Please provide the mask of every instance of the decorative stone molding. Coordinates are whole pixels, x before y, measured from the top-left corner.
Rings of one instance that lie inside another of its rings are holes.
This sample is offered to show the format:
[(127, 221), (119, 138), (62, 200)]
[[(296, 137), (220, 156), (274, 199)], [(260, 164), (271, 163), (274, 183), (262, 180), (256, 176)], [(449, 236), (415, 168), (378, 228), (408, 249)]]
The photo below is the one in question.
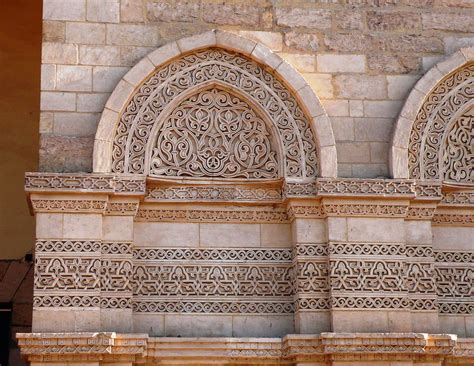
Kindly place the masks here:
[(30, 362), (81, 362), (108, 362), (159, 363), (163, 365), (179, 364), (186, 365), (212, 361), (218, 363), (247, 364), (262, 363), (296, 365), (300, 362), (318, 362), (322, 365), (330, 365), (332, 361), (393, 361), (442, 362), (446, 364), (469, 364), (474, 356), (472, 339), (460, 339), (448, 334), (394, 333), (322, 333), (318, 335), (304, 335), (292, 334), (282, 338), (155, 338), (142, 334), (92, 333), (18, 333), (17, 338), (23, 356)]
[(62, 173), (25, 173), (25, 191), (38, 193), (43, 192), (64, 192), (87, 193), (112, 193), (116, 195), (143, 195), (145, 192), (146, 181), (144, 176), (135, 175), (131, 176), (121, 176), (106, 174), (84, 174)]
[(56, 199), (52, 197), (40, 196), (32, 196), (30, 198), (31, 205), (34, 212), (58, 212), (81, 213), (103, 213), (107, 206), (107, 197), (97, 197), (97, 199), (93, 199), (93, 197), (68, 199), (64, 198)]
[(472, 152), (468, 150), (473, 141), (472, 128), (474, 121), (472, 110), (472, 83), (474, 79), (474, 60), (472, 48), (465, 48), (455, 53), (446, 60), (440, 62), (431, 69), (424, 77), (419, 80), (410, 94), (401, 112), (393, 135), (390, 161), (392, 178), (434, 179), (473, 184)]
[[(233, 34), (220, 31), (212, 31), (184, 39), (166, 45), (147, 56), (125, 75), (109, 99), (99, 124), (94, 147), (94, 172), (128, 171), (148, 173), (149, 165), (155, 158), (152, 151), (158, 131), (153, 126), (157, 120), (160, 125), (166, 116), (171, 115), (176, 105), (196, 92), (215, 87), (240, 94), (253, 111), (261, 110), (255, 115), (266, 116), (274, 130), (274, 138), (278, 141), (285, 177), (313, 177), (317, 175), (334, 177), (337, 171), (335, 145), (329, 119), (319, 101), (305, 81), (292, 67), (264, 46)], [(164, 87), (174, 93), (163, 93)], [(326, 157), (318, 162), (320, 156)], [(160, 101), (153, 104), (152, 100)]]

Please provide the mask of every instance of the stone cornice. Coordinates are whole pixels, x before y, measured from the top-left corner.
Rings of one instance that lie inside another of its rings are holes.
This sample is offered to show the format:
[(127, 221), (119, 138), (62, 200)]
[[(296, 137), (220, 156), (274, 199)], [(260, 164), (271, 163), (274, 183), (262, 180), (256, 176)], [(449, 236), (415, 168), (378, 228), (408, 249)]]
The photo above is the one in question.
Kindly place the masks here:
[(125, 361), (137, 363), (148, 362), (159, 362), (164, 365), (169, 363), (192, 364), (196, 362), (213, 360), (238, 364), (258, 362), (262, 360), (291, 365), (299, 361), (323, 361), (329, 364), (330, 360), (371, 360), (375, 357), (379, 360), (441, 360), (446, 359), (459, 364), (471, 362), (474, 358), (474, 339), (457, 339), (455, 335), (443, 334), (400, 333), (323, 333), (319, 335), (288, 335), (282, 338), (154, 338), (144, 334), (88, 333), (17, 333), (17, 339), (23, 356), (30, 362), (53, 361)]

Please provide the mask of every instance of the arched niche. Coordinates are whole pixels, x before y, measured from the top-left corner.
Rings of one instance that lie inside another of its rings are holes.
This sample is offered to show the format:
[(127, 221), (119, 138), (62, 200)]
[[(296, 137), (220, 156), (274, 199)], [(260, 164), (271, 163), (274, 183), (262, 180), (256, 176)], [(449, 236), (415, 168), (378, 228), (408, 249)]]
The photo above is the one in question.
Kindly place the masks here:
[(390, 163), (393, 178), (409, 178), (425, 180), (436, 180), (455, 185), (474, 185), (474, 48), (466, 48), (460, 50), (445, 60), (434, 66), (415, 86), (408, 98), (400, 114), (393, 136)]
[[(287, 63), (263, 45), (228, 32), (211, 31), (199, 35), (179, 40), (161, 47), (144, 58), (123, 77), (109, 99), (103, 112), (96, 135), (93, 154), (94, 172), (136, 174), (159, 178), (195, 178), (268, 179), (283, 178), (288, 181), (307, 181), (317, 177), (337, 177), (337, 167), (335, 143), (329, 119), (317, 97), (302, 77)], [(228, 169), (221, 169), (224, 161)], [(231, 131), (236, 126), (240, 126), (238, 131)], [(188, 123), (194, 119), (194, 126)]]

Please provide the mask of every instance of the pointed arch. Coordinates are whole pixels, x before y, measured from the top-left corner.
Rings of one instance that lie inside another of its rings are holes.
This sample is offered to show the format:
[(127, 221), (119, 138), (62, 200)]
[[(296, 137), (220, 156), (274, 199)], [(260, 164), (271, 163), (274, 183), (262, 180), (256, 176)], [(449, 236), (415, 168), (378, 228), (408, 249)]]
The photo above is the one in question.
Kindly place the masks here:
[(440, 62), (430, 69), (417, 83), (407, 99), (398, 119), (393, 134), (390, 161), (391, 174), (393, 178), (409, 178), (427, 180), (438, 180), (452, 183), (473, 184), (474, 180), (473, 164), (474, 154), (471, 150), (474, 142), (474, 48), (465, 48), (458, 51), (445, 60)]
[(146, 165), (146, 153), (150, 148), (153, 127), (166, 106), (175, 104), (181, 94), (193, 89), (202, 88), (207, 84), (221, 85), (238, 94), (250, 106), (273, 125), (284, 167), (282, 176), (289, 180), (306, 180), (317, 176), (332, 177), (337, 176), (337, 163), (334, 137), (329, 119), (317, 97), (304, 79), (287, 63), (263, 45), (231, 33), (215, 30), (206, 33), (172, 42), (156, 50), (144, 58), (123, 77), (107, 102), (101, 118), (95, 138), (93, 159), (95, 172), (112, 172), (138, 174), (149, 174), (149, 169)]

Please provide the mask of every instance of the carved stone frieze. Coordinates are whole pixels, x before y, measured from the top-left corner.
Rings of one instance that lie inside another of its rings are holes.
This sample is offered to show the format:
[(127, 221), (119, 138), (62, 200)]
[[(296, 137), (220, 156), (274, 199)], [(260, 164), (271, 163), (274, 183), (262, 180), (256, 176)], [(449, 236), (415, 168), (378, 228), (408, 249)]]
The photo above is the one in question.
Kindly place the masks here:
[(52, 199), (31, 198), (31, 203), (33, 208), (35, 212), (46, 212), (50, 211), (55, 212), (73, 212), (71, 213), (89, 212), (102, 213), (106, 208), (108, 202), (104, 199)]
[(374, 203), (367, 203), (363, 204), (342, 202), (340, 203), (329, 203), (323, 202), (324, 211), (327, 216), (361, 216), (384, 217), (404, 217), (407, 215), (408, 205)]
[(448, 206), (455, 205), (468, 206), (473, 205), (474, 207), (474, 192), (465, 192), (462, 191), (458, 192), (446, 192), (443, 196), (442, 201), (441, 199), (440, 205), (450, 205)]
[(368, 180), (360, 179), (337, 179), (319, 178), (316, 184), (318, 195), (328, 195), (369, 196), (386, 196), (384, 195), (394, 196), (411, 197), (415, 195), (414, 185), (412, 181), (400, 180), (394, 180), (372, 179)]

